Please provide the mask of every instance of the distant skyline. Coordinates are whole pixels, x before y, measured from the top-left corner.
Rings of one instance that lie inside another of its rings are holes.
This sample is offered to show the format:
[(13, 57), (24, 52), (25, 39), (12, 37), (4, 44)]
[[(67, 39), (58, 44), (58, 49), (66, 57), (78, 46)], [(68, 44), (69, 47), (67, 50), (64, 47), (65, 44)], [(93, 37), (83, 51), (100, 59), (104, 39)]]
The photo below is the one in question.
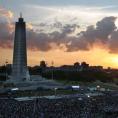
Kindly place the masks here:
[(117, 20), (118, 12), (118, 0), (105, 0), (107, 1), (99, 0), (58, 0), (18, 0), (20, 1), (12, 0), (1, 0), (0, 3), (0, 65), (4, 64), (6, 59), (7, 59), (9, 63), (12, 63), (12, 58), (14, 30), (14, 24), (17, 20), (21, 12), (22, 12), (24, 19), (27, 23), (28, 60), (28, 65), (32, 65), (31, 66), (40, 64), (40, 61), (43, 60), (47, 61), (48, 65), (50, 65), (53, 60), (55, 66), (59, 66), (65, 64), (72, 64), (75, 62), (80, 62), (85, 61), (91, 65), (101, 65), (105, 67), (109, 67), (118, 68), (118, 18)]

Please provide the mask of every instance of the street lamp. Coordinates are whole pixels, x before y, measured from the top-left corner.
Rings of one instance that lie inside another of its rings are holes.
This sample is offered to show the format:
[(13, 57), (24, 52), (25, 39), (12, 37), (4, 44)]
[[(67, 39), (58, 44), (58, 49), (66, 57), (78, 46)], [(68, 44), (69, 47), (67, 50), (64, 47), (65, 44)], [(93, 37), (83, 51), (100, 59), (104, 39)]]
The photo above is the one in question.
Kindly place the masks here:
[(57, 94), (57, 89), (59, 88), (54, 88), (55, 92), (55, 98)]
[(100, 90), (100, 86), (98, 84), (97, 86), (97, 90)]
[(52, 60), (52, 80), (54, 79), (53, 75), (54, 77), (53, 68), (54, 62)]
[(90, 95), (87, 95), (88, 98), (90, 98)]
[(7, 79), (7, 66), (8, 62), (7, 59), (5, 63), (6, 67), (6, 81)]

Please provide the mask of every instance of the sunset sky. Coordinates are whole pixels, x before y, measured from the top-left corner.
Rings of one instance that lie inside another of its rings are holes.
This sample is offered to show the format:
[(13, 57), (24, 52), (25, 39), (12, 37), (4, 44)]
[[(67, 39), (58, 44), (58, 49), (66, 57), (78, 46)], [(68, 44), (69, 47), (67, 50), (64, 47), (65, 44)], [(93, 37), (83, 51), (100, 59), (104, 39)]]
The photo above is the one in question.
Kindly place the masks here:
[(59, 66), (65, 64), (72, 64), (75, 62), (80, 62), (85, 61), (91, 65), (101, 65), (107, 67), (118, 68), (118, 9), (118, 0), (0, 0), (0, 65), (5, 64), (6, 58), (10, 64), (12, 61), (13, 46), (14, 32), (14, 27), (15, 23), (18, 19), (20, 13), (22, 11), (23, 17), (27, 24), (27, 37), (28, 59), (28, 65), (34, 66), (39, 64), (41, 60), (45, 60), (50, 67), (52, 60), (55, 66)]

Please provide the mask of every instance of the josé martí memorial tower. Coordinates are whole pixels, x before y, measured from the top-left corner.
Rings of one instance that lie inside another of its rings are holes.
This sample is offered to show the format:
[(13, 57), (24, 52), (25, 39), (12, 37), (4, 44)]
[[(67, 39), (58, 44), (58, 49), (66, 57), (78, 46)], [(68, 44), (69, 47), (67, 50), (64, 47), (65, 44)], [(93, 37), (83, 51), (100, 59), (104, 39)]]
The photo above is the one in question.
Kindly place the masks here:
[(13, 58), (12, 71), (11, 80), (16, 81), (23, 81), (30, 80), (30, 77), (29, 72), (27, 66), (27, 52), (26, 37), (26, 22), (25, 24), (23, 17), (22, 19), (22, 14), (20, 14), (20, 19), (19, 17), (18, 22), (16, 22), (15, 26), (15, 30), (14, 43)]
[(59, 84), (61, 83), (58, 83), (53, 80), (47, 80), (47, 79), (42, 77), (39, 75), (35, 76), (37, 75), (29, 75), (29, 72), (27, 66), (27, 51), (26, 34), (26, 25), (23, 18), (22, 19), (22, 14), (20, 14), (20, 18), (19, 18), (17, 23), (16, 21), (15, 28), (14, 45), (13, 54), (13, 60), (12, 69), (12, 73), (9, 80), (8, 80), (4, 83), (13, 83), (16, 87), (20, 87), (24, 89), (24, 88), (30, 90), (28, 89), (33, 89), (38, 87), (53, 88), (63, 86)]

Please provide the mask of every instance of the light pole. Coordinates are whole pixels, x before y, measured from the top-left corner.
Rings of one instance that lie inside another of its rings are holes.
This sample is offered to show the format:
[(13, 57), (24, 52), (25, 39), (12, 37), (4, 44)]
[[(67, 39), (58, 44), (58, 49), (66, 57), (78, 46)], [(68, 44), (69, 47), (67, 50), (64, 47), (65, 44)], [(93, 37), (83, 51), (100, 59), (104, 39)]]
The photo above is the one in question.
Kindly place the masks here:
[(54, 79), (53, 75), (54, 77), (53, 68), (54, 62), (52, 60), (52, 80)]
[(37, 93), (35, 93), (34, 103), (33, 110), (33, 116), (34, 118), (36, 114), (36, 110), (37, 98)]
[(55, 92), (55, 97), (56, 99), (57, 92), (57, 88), (54, 88)]
[(33, 111), (33, 117), (35, 117), (36, 105), (36, 98), (34, 98), (34, 102)]
[(7, 66), (8, 62), (7, 59), (5, 63), (6, 67), (6, 81), (7, 79)]

